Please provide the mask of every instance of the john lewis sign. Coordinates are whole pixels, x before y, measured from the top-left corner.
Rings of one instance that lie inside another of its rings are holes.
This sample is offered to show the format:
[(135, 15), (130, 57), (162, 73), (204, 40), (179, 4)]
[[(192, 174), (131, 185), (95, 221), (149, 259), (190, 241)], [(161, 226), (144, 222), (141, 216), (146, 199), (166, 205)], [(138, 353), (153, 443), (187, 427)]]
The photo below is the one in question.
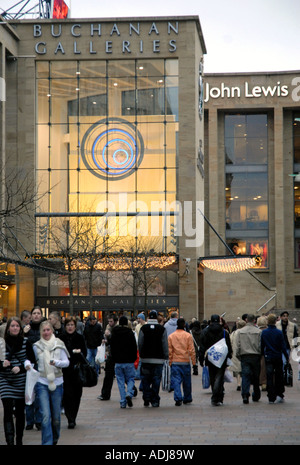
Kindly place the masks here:
[(280, 97), (285, 98), (290, 96), (294, 102), (300, 102), (300, 76), (293, 78), (290, 84), (283, 84), (279, 81), (266, 85), (258, 85), (245, 81), (241, 86), (232, 86), (228, 85), (224, 82), (222, 82), (217, 86), (212, 86), (210, 83), (206, 82), (204, 88), (204, 102), (206, 103), (210, 101), (210, 99), (221, 99), (244, 98), (255, 99), (259, 98)]

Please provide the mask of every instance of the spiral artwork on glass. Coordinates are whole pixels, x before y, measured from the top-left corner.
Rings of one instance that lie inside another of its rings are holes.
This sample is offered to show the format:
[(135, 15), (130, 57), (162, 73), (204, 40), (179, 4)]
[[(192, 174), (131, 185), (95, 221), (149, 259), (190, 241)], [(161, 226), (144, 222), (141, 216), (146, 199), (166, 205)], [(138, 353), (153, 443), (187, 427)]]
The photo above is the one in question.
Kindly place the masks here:
[(116, 180), (122, 179), (132, 174), (138, 167), (143, 159), (144, 151), (144, 145), (142, 136), (135, 125), (121, 118), (107, 118), (99, 121), (91, 126), (85, 133), (81, 143), (81, 153), (82, 159), (86, 167), (95, 175), (103, 179)]

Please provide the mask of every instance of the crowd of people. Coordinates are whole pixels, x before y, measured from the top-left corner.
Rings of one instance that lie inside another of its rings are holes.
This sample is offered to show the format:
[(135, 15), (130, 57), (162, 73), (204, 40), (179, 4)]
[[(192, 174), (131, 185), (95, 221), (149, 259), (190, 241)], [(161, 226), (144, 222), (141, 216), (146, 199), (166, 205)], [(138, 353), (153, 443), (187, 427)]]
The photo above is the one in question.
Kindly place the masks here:
[[(195, 318), (189, 323), (176, 312), (172, 312), (168, 321), (154, 309), (147, 314), (141, 312), (136, 319), (129, 319), (125, 316), (110, 315), (105, 329), (92, 314), (83, 322), (72, 315), (62, 319), (60, 313), (52, 312), (46, 320), (39, 307), (34, 307), (31, 312), (24, 310), (20, 317), (12, 317), (0, 324), (0, 395), (3, 406), (3, 420), (6, 445), (22, 445), (23, 431), (35, 428), (41, 431), (41, 444), (46, 445), (57, 445), (60, 436), (61, 412), (65, 413), (70, 430), (75, 428), (83, 390), (83, 386), (78, 377), (78, 364), (89, 362), (97, 371), (98, 376), (101, 371), (101, 363), (97, 361), (99, 347), (105, 345), (105, 364), (103, 382), (98, 400), (110, 401), (114, 379), (116, 379), (120, 397), (120, 408), (133, 407), (133, 398), (141, 390), (144, 406), (160, 407), (160, 390), (162, 386), (173, 394), (176, 408), (192, 402), (192, 375), (198, 376), (198, 365), (208, 368), (212, 406), (222, 406), (225, 394), (224, 383), (229, 370), (235, 378), (244, 404), (248, 403), (253, 385), (252, 402), (260, 401), (261, 391), (266, 389), (269, 403), (280, 403), (284, 401), (285, 383), (284, 374), (289, 362), (291, 351), (297, 345), (298, 331), (297, 325), (289, 320), (289, 313), (283, 311), (279, 319), (272, 314), (258, 318), (251, 314), (243, 315), (230, 330), (224, 319), (214, 313), (208, 321), (200, 322)], [(26, 376), (29, 370), (37, 370), (38, 376), (34, 389), (34, 400), (25, 403)], [(134, 385), (139, 380), (139, 387)]]

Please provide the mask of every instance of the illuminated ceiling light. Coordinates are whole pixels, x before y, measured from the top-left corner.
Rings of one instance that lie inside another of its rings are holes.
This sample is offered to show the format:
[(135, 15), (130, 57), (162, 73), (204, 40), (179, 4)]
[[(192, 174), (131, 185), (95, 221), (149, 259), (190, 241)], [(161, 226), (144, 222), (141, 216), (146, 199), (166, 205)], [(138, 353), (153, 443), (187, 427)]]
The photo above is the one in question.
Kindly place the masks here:
[(8, 285), (0, 285), (0, 290), (7, 290), (8, 289)]
[(259, 264), (260, 260), (260, 256), (250, 255), (239, 255), (237, 256), (228, 256), (208, 257), (204, 257), (200, 259), (200, 263), (206, 268), (216, 271), (224, 273), (236, 273), (250, 269)]

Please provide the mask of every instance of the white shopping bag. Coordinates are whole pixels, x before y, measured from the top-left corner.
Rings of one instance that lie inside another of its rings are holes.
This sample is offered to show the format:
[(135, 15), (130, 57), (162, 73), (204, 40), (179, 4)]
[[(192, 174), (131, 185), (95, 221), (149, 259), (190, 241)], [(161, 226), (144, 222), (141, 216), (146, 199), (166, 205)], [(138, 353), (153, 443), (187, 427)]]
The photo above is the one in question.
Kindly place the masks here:
[(212, 364), (219, 368), (222, 366), (227, 356), (228, 352), (228, 348), (224, 337), (208, 349), (207, 353), (208, 359)]
[(97, 349), (97, 353), (95, 358), (95, 362), (100, 365), (100, 364), (105, 362), (106, 358), (106, 348), (105, 343), (102, 343)]
[(34, 402), (35, 398), (35, 385), (38, 380), (40, 376), (39, 372), (35, 370), (35, 369), (31, 367), (28, 371), (27, 369), (26, 377), (25, 390), (25, 401), (26, 405), (30, 405)]

